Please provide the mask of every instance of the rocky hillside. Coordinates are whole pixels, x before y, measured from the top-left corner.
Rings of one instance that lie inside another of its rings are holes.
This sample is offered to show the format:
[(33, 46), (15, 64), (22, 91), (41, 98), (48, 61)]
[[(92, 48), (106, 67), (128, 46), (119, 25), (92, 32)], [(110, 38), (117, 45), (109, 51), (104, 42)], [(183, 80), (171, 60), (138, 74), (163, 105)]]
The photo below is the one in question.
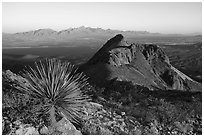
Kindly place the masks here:
[(82, 110), (85, 114), (82, 119), (80, 125), (76, 125), (63, 118), (58, 117), (57, 128), (57, 132), (52, 133), (49, 129), (49, 115), (44, 115), (42, 110), (44, 109), (42, 100), (35, 99), (27, 95), (16, 89), (17, 83), (19, 81), (25, 81), (22, 77), (8, 70), (2, 72), (2, 134), (5, 135), (82, 135), (156, 135), (191, 135), (202, 134), (202, 97), (201, 92), (193, 92), (164, 91), (166, 92), (158, 91), (153, 92), (138, 86), (133, 86), (131, 83), (127, 82), (112, 83), (109, 87), (104, 88), (92, 87), (87, 87), (86, 91), (92, 99), (92, 101), (87, 103)]
[(142, 86), (147, 87), (152, 90), (154, 89), (171, 90), (194, 91), (201, 91), (201, 84), (193, 80), (189, 77), (171, 65), (168, 57), (162, 49), (158, 45), (150, 44), (129, 44), (124, 38), (122, 34), (118, 34), (107, 42), (84, 66), (85, 73), (92, 79), (90, 80), (96, 84), (104, 85), (108, 81), (132, 81), (134, 84)]

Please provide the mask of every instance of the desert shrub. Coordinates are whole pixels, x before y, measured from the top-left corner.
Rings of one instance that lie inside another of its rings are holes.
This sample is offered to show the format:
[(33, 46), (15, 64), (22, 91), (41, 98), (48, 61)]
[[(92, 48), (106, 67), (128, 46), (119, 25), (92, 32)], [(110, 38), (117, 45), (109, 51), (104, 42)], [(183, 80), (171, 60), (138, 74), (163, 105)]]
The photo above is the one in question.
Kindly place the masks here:
[(67, 62), (62, 62), (56, 59), (46, 59), (46, 62), (35, 62), (35, 68), (31, 68), (31, 67), (24, 71), (21, 75), (25, 80), (25, 82), (18, 81), (19, 86), (18, 89), (25, 92), (27, 94), (32, 97), (41, 99), (44, 103), (42, 107), (44, 114), (49, 114), (49, 120), (51, 124), (51, 131), (55, 130), (55, 126), (57, 121), (56, 119), (58, 114), (74, 123), (79, 123), (82, 114), (82, 110), (81, 110), (88, 100), (88, 98), (82, 89), (88, 85), (87, 79), (84, 74), (79, 72), (74, 66)]

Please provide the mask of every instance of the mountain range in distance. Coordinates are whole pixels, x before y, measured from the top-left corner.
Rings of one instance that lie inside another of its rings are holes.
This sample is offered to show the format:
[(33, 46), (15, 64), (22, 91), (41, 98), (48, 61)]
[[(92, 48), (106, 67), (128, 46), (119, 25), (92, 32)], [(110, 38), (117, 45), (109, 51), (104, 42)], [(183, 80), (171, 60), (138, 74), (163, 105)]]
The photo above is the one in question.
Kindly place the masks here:
[(74, 46), (81, 46), (85, 45), (92, 46), (98, 46), (105, 42), (108, 38), (115, 36), (117, 34), (122, 34), (126, 37), (128, 41), (133, 42), (140, 42), (144, 43), (145, 42), (170, 43), (181, 42), (183, 43), (188, 42), (201, 41), (202, 39), (202, 35), (196, 33), (194, 34), (186, 34), (188, 35), (180, 34), (170, 34), (152, 33), (145, 31), (125, 31), (108, 29), (96, 28), (87, 27), (81, 26), (83, 27), (75, 28), (70, 28), (65, 30), (59, 31), (55, 31), (51, 29), (40, 29), (32, 31), (16, 33), (12, 34), (6, 33), (2, 33), (2, 36), (3, 48), (16, 47), (38, 47), (45, 46), (43, 47), (52, 46), (65, 46), (69, 47)]

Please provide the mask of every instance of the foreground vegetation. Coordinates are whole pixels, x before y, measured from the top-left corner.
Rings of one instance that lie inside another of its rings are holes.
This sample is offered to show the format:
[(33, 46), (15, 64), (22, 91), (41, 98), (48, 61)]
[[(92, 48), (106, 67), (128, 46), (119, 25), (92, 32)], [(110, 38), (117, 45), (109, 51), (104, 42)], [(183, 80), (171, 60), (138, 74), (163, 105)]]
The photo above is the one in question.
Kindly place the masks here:
[[(113, 135), (118, 134), (125, 135), (129, 134), (136, 135), (156, 134), (160, 135), (165, 134), (175, 135), (182, 134), (202, 134), (202, 98), (201, 93), (194, 93), (178, 91), (151, 91), (144, 87), (133, 85), (129, 82), (123, 82), (113, 81), (105, 87), (100, 88), (96, 86), (86, 85), (85, 87), (79, 80), (79, 90), (73, 90), (74, 94), (62, 94), (67, 95), (70, 100), (73, 96), (78, 98), (68, 107), (66, 107), (67, 113), (74, 109), (77, 113), (69, 113), (69, 116), (61, 115), (60, 111), (53, 111), (55, 116), (51, 117), (50, 109), (45, 109), (45, 105), (50, 107), (54, 104), (57, 109), (61, 104), (57, 102), (53, 103), (54, 98), (54, 94), (50, 96), (42, 93), (43, 90), (39, 90), (40, 94), (37, 99), (35, 95), (31, 94), (36, 87), (23, 86), (26, 82), (24, 78), (9, 71), (5, 71), (3, 74), (2, 86), (3, 92), (3, 104), (2, 108), (3, 128), (3, 134), (78, 134)], [(49, 128), (52, 124), (53, 120), (56, 126), (61, 124), (64, 129), (59, 132), (54, 132)], [(38, 87), (41, 88), (46, 89), (46, 85), (40, 84), (41, 82), (36, 80), (36, 85), (40, 85), (45, 87)], [(67, 88), (71, 86), (74, 89), (77, 85), (72, 83), (71, 85), (67, 84)], [(82, 91), (86, 92), (86, 96), (79, 96)], [(68, 76), (63, 73), (58, 72), (54, 75), (63, 74), (62, 76)], [(23, 77), (32, 76), (30, 72)], [(67, 117), (68, 121), (63, 121), (63, 117)], [(87, 96), (93, 100), (90, 101), (86, 100)], [(73, 123), (67, 124), (69, 120)], [(25, 91), (30, 91), (27, 95)], [(59, 100), (63, 102), (63, 97)], [(50, 118), (55, 118), (50, 122)], [(77, 103), (82, 100), (80, 105)], [(82, 81), (86, 83), (83, 79), (79, 79)], [(65, 91), (70, 91), (70, 89), (66, 89)], [(77, 122), (71, 119), (77, 119)]]

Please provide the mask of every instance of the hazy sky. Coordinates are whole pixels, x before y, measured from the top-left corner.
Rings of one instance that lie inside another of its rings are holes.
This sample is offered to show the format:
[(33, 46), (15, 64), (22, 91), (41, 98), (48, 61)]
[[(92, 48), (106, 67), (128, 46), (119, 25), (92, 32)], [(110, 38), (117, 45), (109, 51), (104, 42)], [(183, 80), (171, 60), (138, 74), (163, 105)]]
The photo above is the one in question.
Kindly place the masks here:
[(30, 3), (2, 3), (2, 26), (3, 32), (13, 33), (18, 32), (33, 30), (43, 28), (50, 28), (58, 31), (72, 27), (86, 26), (87, 27), (100, 27), (106, 29), (133, 30), (137, 30), (153, 32), (166, 33), (187, 33), (202, 32), (202, 6), (201, 2), (199, 3), (136, 3), (138, 2), (132, 3), (50, 3)]

